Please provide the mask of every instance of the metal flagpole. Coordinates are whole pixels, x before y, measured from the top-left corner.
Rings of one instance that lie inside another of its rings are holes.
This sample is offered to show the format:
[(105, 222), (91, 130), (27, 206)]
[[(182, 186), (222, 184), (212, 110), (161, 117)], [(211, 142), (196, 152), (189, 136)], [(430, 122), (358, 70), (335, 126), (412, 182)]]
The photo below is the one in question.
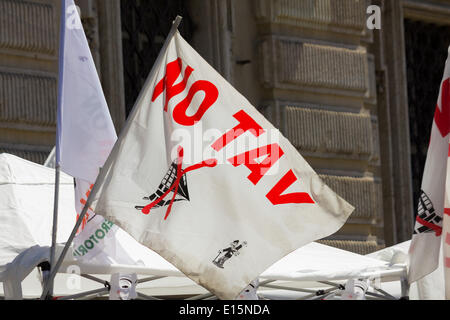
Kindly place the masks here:
[[(79, 218), (78, 218), (70, 236), (65, 245), (54, 267), (51, 268), (51, 272), (48, 280), (44, 288), (40, 300), (45, 299), (50, 289), (50, 285), (53, 281), (60, 266), (65, 256), (86, 213), (97, 193), (100, 185), (103, 181), (108, 170), (104, 170), (109, 167), (113, 160), (113, 156), (118, 148), (123, 137), (124, 132), (127, 132), (127, 128), (129, 127), (134, 116), (137, 111), (137, 106), (140, 105), (146, 91), (150, 85), (157, 66), (159, 65), (162, 58), (162, 55), (166, 50), (172, 38), (177, 30), (182, 18), (181, 16), (177, 16), (173, 23), (172, 27), (157, 58), (138, 98), (128, 119), (106, 161), (97, 178), (87, 199)], [(59, 156), (57, 152), (57, 162), (58, 164)]]
[[(54, 205), (53, 220), (52, 237), (52, 241), (50, 255), (50, 271), (52, 271), (54, 267), (55, 257), (56, 246), (57, 226), (58, 211), (59, 193), (60, 171), (60, 165), (56, 163), (55, 172)], [(48, 278), (47, 282), (49, 287), (49, 296), (53, 296), (53, 282), (51, 278)]]
[[(56, 142), (55, 175), (54, 207), (53, 218), (52, 239), (50, 255), (50, 272), (52, 272), (55, 267), (55, 257), (57, 234), (58, 212), (59, 193), (60, 177), (60, 162), (59, 155), (60, 151), (59, 144), (59, 132), (61, 123), (60, 121), (61, 112), (63, 80), (64, 60), (65, 31), (65, 17), (66, 5), (65, 0), (61, 0), (61, 10), (60, 33), (59, 58), (58, 94), (57, 109), (58, 114)], [(49, 289), (48, 292), (48, 297), (53, 295), (53, 277), (48, 277), (47, 281), (44, 282)]]

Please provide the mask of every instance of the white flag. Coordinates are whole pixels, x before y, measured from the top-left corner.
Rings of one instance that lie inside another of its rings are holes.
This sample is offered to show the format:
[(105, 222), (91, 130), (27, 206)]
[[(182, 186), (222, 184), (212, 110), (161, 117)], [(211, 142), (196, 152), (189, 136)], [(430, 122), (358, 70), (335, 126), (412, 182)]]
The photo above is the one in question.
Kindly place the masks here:
[[(450, 172), (449, 168), (450, 156), (450, 147), (447, 158), (447, 168), (445, 188), (445, 202), (443, 218), (443, 235), (442, 240), (443, 256), (445, 283), (445, 296), (447, 300), (450, 300)], [(440, 96), (442, 115), (445, 119), (445, 125), (440, 125), (447, 128), (447, 139), (449, 139), (448, 133), (450, 133), (450, 46), (449, 48), (449, 57), (447, 58), (443, 82), (441, 88)]]
[(444, 212), (450, 212), (450, 203), (444, 196), (449, 190), (446, 186), (449, 182), (447, 175), (448, 165), (450, 122), (450, 61), (447, 59), (444, 75), (440, 90), (431, 131), (431, 136), (422, 181), (420, 198), (418, 199), (417, 216), (409, 252), (410, 263), (408, 277), (410, 283), (417, 281), (433, 271), (438, 267)]
[(88, 181), (95, 181), (100, 168), (108, 156), (117, 138), (100, 82), (76, 6), (72, 0), (65, 0), (66, 8), (64, 46), (62, 58), (62, 70), (61, 105), (58, 115), (58, 141), (59, 149), (56, 156), (62, 170), (71, 176)]
[[(61, 170), (75, 178), (75, 206), (77, 214), (81, 213), (92, 186), (100, 170), (108, 156), (117, 138), (115, 131), (90, 49), (82, 26), (79, 14), (73, 0), (65, 0), (61, 3), (65, 6), (65, 17), (61, 20), (65, 25), (62, 38), (63, 44), (60, 54), (60, 84), (57, 139), (56, 154), (56, 163), (60, 165)], [(126, 264), (135, 264), (139, 261), (132, 258), (126, 252), (142, 246), (134, 240), (123, 236), (124, 231), (95, 213), (89, 208), (74, 240), (74, 253), (77, 258), (87, 260), (91, 262), (98, 260)]]
[(189, 277), (223, 299), (233, 299), (255, 278), (274, 263), (299, 247), (334, 233), (345, 223), (353, 208), (326, 186), (293, 146), (241, 95), (227, 82), (176, 32), (160, 55), (142, 93), (115, 147), (105, 165), (101, 180), (96, 183), (93, 205), (94, 211), (119, 225), (140, 242), (158, 253)]

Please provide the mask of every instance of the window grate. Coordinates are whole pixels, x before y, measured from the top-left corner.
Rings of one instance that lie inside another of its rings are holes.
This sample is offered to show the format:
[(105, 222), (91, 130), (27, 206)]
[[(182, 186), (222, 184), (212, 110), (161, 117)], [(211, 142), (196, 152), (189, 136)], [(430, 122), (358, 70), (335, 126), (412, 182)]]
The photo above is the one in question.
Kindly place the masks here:
[(192, 36), (193, 30), (193, 25), (187, 11), (186, 1), (180, 0), (121, 0), (122, 39), (124, 72), (125, 92), (126, 114), (128, 116), (160, 51), (174, 19), (178, 15), (183, 17), (179, 30), (183, 37), (189, 42)]

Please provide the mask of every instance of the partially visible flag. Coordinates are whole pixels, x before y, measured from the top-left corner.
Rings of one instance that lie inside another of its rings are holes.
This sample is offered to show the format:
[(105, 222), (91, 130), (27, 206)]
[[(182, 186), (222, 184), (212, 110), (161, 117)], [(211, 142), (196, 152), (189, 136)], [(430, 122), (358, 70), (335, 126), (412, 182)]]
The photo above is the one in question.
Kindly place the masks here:
[[(443, 256), (445, 283), (445, 295), (447, 300), (450, 300), (450, 169), (450, 146), (447, 159), (447, 165), (445, 197), (445, 201), (443, 223), (443, 235), (442, 240)], [(449, 48), (449, 56), (447, 60), (444, 75), (444, 79), (442, 84), (440, 96), (441, 98), (441, 110), (446, 110), (441, 112), (445, 116), (447, 132), (448, 134), (450, 131), (450, 46)]]
[(450, 131), (450, 61), (447, 59), (433, 121), (429, 146), (422, 180), (421, 193), (418, 201), (416, 222), (409, 251), (409, 266), (408, 279), (410, 283), (417, 281), (433, 271), (438, 267), (444, 214), (450, 212), (450, 202), (444, 197), (450, 190), (446, 184), (450, 183), (448, 176), (449, 135)]
[(45, 168), (46, 167), (52, 168), (54, 169), (56, 164), (56, 160), (55, 155), (56, 149), (54, 146), (44, 163)]
[[(75, 203), (76, 213), (80, 213), (83, 207), (91, 185), (95, 180), (101, 167), (108, 156), (117, 138), (93, 59), (81, 22), (80, 16), (73, 0), (62, 0), (66, 15), (60, 20), (65, 26), (61, 39), (62, 43), (60, 55), (59, 98), (60, 99), (58, 113), (56, 149), (56, 164), (60, 165), (61, 170), (75, 178)], [(87, 231), (73, 240), (76, 248), (80, 247), (85, 249), (78, 250), (80, 258), (83, 256), (90, 257), (101, 249), (103, 241), (97, 241), (89, 240), (91, 233)], [(90, 209), (82, 223), (79, 233), (85, 228), (87, 222), (96, 215)], [(99, 216), (96, 226), (90, 226), (94, 232), (104, 219)], [(87, 241), (88, 246), (82, 245)]]
[[(81, 213), (87, 198), (100, 170), (109, 154), (117, 138), (116, 134), (89, 46), (82, 25), (78, 10), (73, 0), (62, 0), (65, 14), (60, 23), (64, 23), (60, 56), (60, 78), (58, 119), (57, 124), (56, 163), (60, 165), (61, 170), (75, 178), (75, 206), (77, 214)], [(74, 253), (78, 259), (93, 261), (97, 259), (106, 260), (124, 264), (134, 264), (139, 261), (131, 258), (127, 251), (142, 246), (134, 240), (120, 235), (125, 232), (89, 209), (74, 239)], [(117, 235), (121, 236), (119, 241)]]
[(299, 247), (336, 232), (344, 223), (354, 208), (328, 188), (293, 146), (241, 95), (212, 68), (176, 31), (174, 36), (170, 36), (155, 65), (119, 139), (105, 165), (92, 193), (94, 211), (119, 225), (140, 242), (157, 252), (189, 277), (223, 299), (234, 299), (253, 280), (274, 263)]
[(65, 31), (63, 37), (64, 44), (63, 51), (60, 55), (60, 75), (61, 87), (60, 97), (61, 101), (58, 116), (56, 155), (56, 161), (65, 173), (88, 182), (94, 182), (98, 174), (100, 168), (104, 163), (110, 152), (117, 138), (93, 59), (88, 44), (81, 22), (79, 14), (73, 0), (64, 0), (66, 15), (62, 22), (66, 24)]

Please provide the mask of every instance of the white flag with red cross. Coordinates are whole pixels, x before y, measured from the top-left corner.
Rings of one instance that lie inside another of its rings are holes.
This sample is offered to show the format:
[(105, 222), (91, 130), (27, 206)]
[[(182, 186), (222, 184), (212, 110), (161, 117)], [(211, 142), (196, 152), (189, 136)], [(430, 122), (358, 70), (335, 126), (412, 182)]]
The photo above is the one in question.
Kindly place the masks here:
[[(443, 221), (443, 237), (442, 242), (444, 262), (445, 290), (446, 299), (450, 300), (450, 172), (449, 168), (450, 156), (450, 147), (449, 149), (447, 160), (447, 169), (445, 191), (445, 201)], [(444, 74), (444, 78), (440, 94), (441, 98), (442, 111), (440, 116), (445, 117), (445, 129), (448, 135), (450, 132), (450, 46), (449, 48), (449, 57), (447, 60)]]
[(287, 139), (223, 78), (176, 32), (162, 51), (141, 95), (96, 184), (92, 206), (95, 212), (114, 222), (140, 242), (158, 253), (189, 277), (223, 299), (233, 299), (252, 281), (275, 262), (301, 246), (334, 233), (343, 225), (354, 208), (330, 189), (323, 182)]
[[(443, 231), (443, 222), (447, 221), (450, 217), (446, 216), (450, 213), (449, 186), (445, 187), (450, 181), (448, 173), (450, 119), (450, 60), (447, 59), (444, 74), (439, 93), (433, 121), (429, 146), (422, 180), (421, 193), (418, 201), (416, 221), (409, 251), (409, 265), (408, 278), (410, 283), (417, 281), (433, 271), (438, 267), (439, 261), (439, 256)], [(450, 244), (450, 240), (444, 247), (444, 252), (448, 252), (447, 256), (450, 257), (450, 252), (447, 248)], [(448, 234), (450, 227), (444, 228), (444, 234)], [(447, 297), (449, 297), (450, 290), (447, 290)], [(448, 266), (450, 269), (450, 262)]]

